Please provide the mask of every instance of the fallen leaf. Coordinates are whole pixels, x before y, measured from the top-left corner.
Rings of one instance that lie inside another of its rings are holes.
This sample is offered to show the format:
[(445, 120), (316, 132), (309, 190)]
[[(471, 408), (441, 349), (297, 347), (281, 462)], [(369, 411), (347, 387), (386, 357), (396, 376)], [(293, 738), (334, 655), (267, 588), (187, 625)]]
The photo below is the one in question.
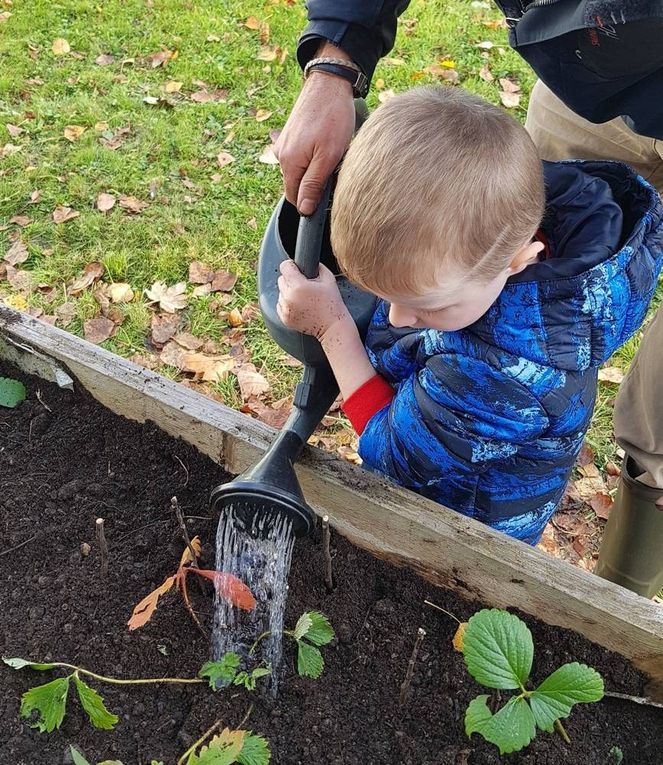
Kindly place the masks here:
[(114, 207), (116, 203), (116, 198), (112, 195), (104, 192), (98, 194), (96, 202), (96, 206), (98, 210), (102, 212), (106, 212), (110, 210)]
[(176, 576), (170, 576), (158, 587), (136, 605), (128, 622), (129, 631), (132, 631), (142, 626), (149, 621), (157, 607), (159, 598), (170, 590), (175, 582)]
[(483, 80), (487, 82), (491, 82), (495, 79), (488, 66), (484, 64), (481, 68), (479, 72), (479, 77)]
[(53, 41), (51, 49), (54, 55), (59, 56), (68, 54), (72, 50), (67, 40), (63, 38), (57, 38)]
[(85, 321), (84, 324), (84, 336), (87, 341), (93, 343), (98, 344), (110, 338), (115, 330), (116, 324), (110, 319), (100, 315), (99, 317)]
[(150, 205), (146, 202), (142, 201), (133, 196), (120, 195), (119, 202), (119, 206), (131, 213), (137, 214)]
[(134, 291), (128, 283), (117, 282), (108, 286), (107, 291), (109, 297), (112, 303), (127, 303), (132, 301), (134, 297)]
[(337, 453), (345, 460), (353, 464), (362, 465), (363, 461), (360, 456), (356, 451), (351, 448), (347, 446), (341, 446), (337, 448)]
[(208, 34), (206, 38), (206, 42), (212, 43), (216, 43), (221, 42), (221, 39), (216, 35), (212, 34)]
[(499, 78), (499, 83), (503, 91), (507, 93), (518, 93), (521, 89), (519, 85), (511, 80), (507, 78)]
[(193, 373), (197, 379), (201, 379), (207, 382), (218, 382), (226, 379), (235, 366), (235, 361), (231, 356), (226, 354), (214, 356), (208, 356), (202, 353), (189, 352), (184, 354), (180, 368), (186, 372)]
[(242, 412), (253, 415), (262, 422), (276, 429), (281, 429), (285, 423), (289, 416), (291, 411), (292, 399), (289, 397), (278, 402), (267, 405), (263, 402), (257, 399), (250, 399), (241, 408)]
[(226, 271), (219, 271), (214, 273), (211, 285), (211, 292), (230, 292), (234, 287), (238, 279), (237, 275), (231, 273)]
[(241, 580), (229, 573), (193, 568), (188, 569), (188, 570), (213, 582), (217, 593), (236, 607), (248, 611), (253, 610), (256, 604), (256, 601), (251, 591)]
[(163, 66), (168, 62), (176, 58), (177, 58), (177, 53), (166, 49), (145, 57), (153, 69)]
[(86, 265), (82, 274), (75, 279), (73, 281), (69, 287), (68, 293), (74, 296), (81, 292), (102, 276), (104, 272), (104, 266), (101, 262), (95, 261)]
[(189, 266), (189, 282), (196, 284), (205, 284), (210, 282), (213, 280), (215, 272), (211, 267), (206, 265), (200, 261), (192, 261)]
[(24, 215), (16, 215), (10, 218), (10, 223), (18, 225), (22, 227), (26, 226), (32, 222), (28, 216)]
[(280, 54), (281, 50), (280, 46), (273, 46), (265, 45), (261, 46), (260, 50), (256, 57), (257, 60), (268, 62), (274, 61)]
[(217, 163), (220, 167), (224, 167), (231, 163), (235, 161), (235, 157), (228, 152), (222, 151), (217, 156)]
[(536, 547), (556, 557), (562, 557), (560, 547), (555, 536), (553, 525), (549, 523), (544, 529), (542, 536)]
[(605, 493), (605, 483), (601, 477), (587, 477), (575, 480), (575, 487), (580, 497), (584, 502), (588, 502), (598, 493)]
[(598, 493), (589, 500), (589, 504), (595, 512), (598, 517), (604, 520), (608, 519), (613, 504), (613, 500), (607, 493)]
[(211, 283), (205, 283), (194, 287), (192, 294), (193, 297), (199, 297), (211, 294), (212, 290)]
[(587, 442), (583, 442), (583, 443), (577, 458), (576, 459), (576, 465), (582, 467), (593, 463), (595, 458), (595, 454)]
[(175, 342), (188, 350), (195, 351), (199, 350), (204, 344), (203, 340), (191, 334), (191, 333), (184, 332), (174, 335), (172, 339)]
[(100, 137), (100, 142), (107, 148), (111, 150), (117, 150), (124, 142), (131, 129), (129, 125), (124, 127), (120, 128), (113, 134), (105, 134)]
[(96, 132), (103, 132), (107, 131), (109, 127), (109, 123), (104, 121), (101, 121), (96, 123), (95, 122), (94, 129)]
[(32, 288), (33, 283), (32, 276), (29, 272), (15, 268), (15, 267), (7, 263), (6, 268), (6, 278), (10, 285), (15, 289), (25, 293), (29, 292)]
[(186, 352), (183, 348), (170, 339), (164, 346), (159, 354), (159, 358), (162, 363), (173, 367), (181, 371), (184, 369), (184, 359)]
[(23, 128), (7, 123), (5, 126), (8, 132), (12, 138), (17, 138), (24, 132), (25, 132)]
[(145, 293), (150, 304), (157, 304), (160, 308), (168, 313), (174, 313), (185, 308), (187, 303), (186, 288), (186, 282), (181, 282), (169, 287), (161, 282), (155, 282), (150, 289), (146, 289)]
[(69, 221), (81, 215), (80, 212), (74, 210), (74, 209), (67, 206), (58, 205), (55, 209), (52, 214), (53, 221), (57, 224), (61, 224)]
[(458, 626), (454, 635), (452, 642), (454, 650), (458, 652), (462, 653), (464, 648), (464, 637), (467, 626), (467, 622), (461, 622)]
[(393, 89), (388, 89), (383, 91), (378, 95), (378, 99), (380, 103), (384, 103), (396, 95)]
[(255, 118), (257, 122), (261, 122), (265, 121), (271, 117), (272, 111), (260, 108), (256, 111)]
[(623, 381), (624, 375), (621, 369), (614, 367), (605, 367), (598, 370), (598, 380), (610, 383), (619, 384)]
[(249, 16), (244, 23), (245, 27), (252, 30), (259, 30), (261, 24), (259, 20), (254, 16)]
[(17, 239), (5, 254), (4, 259), (6, 262), (13, 266), (24, 262), (28, 259), (29, 255), (27, 246), (21, 239)]
[(478, 43), (476, 47), (486, 50), (492, 49), (494, 47), (494, 43), (490, 41), (483, 41), (479, 43)]
[(241, 395), (243, 401), (247, 401), (250, 397), (259, 397), (270, 391), (270, 385), (263, 375), (257, 372), (254, 365), (248, 364), (237, 368), (236, 373)]
[(259, 157), (259, 162), (269, 165), (278, 165), (279, 162), (275, 154), (275, 145), (271, 143), (266, 146), (262, 153)]
[(424, 72), (454, 84), (460, 80), (458, 72), (454, 69), (450, 69), (438, 64), (425, 67)]
[(173, 93), (178, 92), (181, 90), (183, 83), (180, 81), (176, 81), (172, 80), (165, 83), (164, 87), (164, 91), (168, 93)]
[(611, 476), (616, 477), (620, 476), (621, 472), (620, 468), (612, 461), (608, 461), (606, 465), (606, 470), (607, 474)]
[(514, 108), (518, 106), (520, 102), (521, 95), (519, 93), (515, 93), (500, 91), (500, 99), (503, 105), (507, 108)]
[(40, 202), (41, 200), (41, 190), (34, 190), (31, 194), (29, 199), (28, 204), (36, 204)]
[(235, 308), (229, 312), (227, 319), (230, 326), (235, 327), (243, 326), (244, 322), (242, 315), (239, 309)]
[(155, 314), (151, 318), (151, 331), (152, 341), (159, 345), (165, 345), (173, 336), (179, 328), (180, 318), (177, 314)]
[(74, 317), (76, 312), (76, 308), (74, 302), (66, 302), (55, 309), (55, 313), (56, 323), (65, 328), (70, 324)]
[[(194, 557), (199, 558), (202, 552), (202, 545), (198, 536), (194, 536), (191, 540), (191, 545), (186, 545), (183, 551), (180, 559), (179, 568), (180, 569), (194, 561)], [(193, 549), (193, 555), (191, 554)]]
[(6, 143), (0, 151), (0, 157), (4, 158), (12, 155), (16, 153), (21, 151), (22, 147), (20, 145), (16, 145), (11, 143)]
[(99, 55), (95, 58), (94, 63), (99, 66), (106, 66), (110, 65), (114, 63), (116, 59), (112, 54), (108, 54), (104, 53)]
[(207, 103), (211, 102), (222, 103), (226, 101), (228, 94), (228, 90), (224, 89), (217, 89), (213, 91), (210, 91), (206, 89), (202, 89), (191, 94), (190, 100), (200, 103)]
[(0, 22), (5, 22), (9, 20), (13, 15), (13, 13), (8, 11), (4, 11), (0, 12)]

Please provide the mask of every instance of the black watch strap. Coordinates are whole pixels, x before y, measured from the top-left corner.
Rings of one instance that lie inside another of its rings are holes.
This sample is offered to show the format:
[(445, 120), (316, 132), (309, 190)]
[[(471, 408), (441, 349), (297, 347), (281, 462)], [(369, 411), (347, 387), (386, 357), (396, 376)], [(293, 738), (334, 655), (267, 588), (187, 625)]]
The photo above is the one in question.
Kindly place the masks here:
[(354, 98), (363, 98), (367, 95), (369, 87), (368, 80), (360, 68), (355, 65), (340, 59), (317, 58), (309, 61), (304, 69), (304, 75), (305, 79), (309, 76), (312, 71), (321, 71), (331, 75), (340, 77), (348, 81), (352, 85), (353, 91)]

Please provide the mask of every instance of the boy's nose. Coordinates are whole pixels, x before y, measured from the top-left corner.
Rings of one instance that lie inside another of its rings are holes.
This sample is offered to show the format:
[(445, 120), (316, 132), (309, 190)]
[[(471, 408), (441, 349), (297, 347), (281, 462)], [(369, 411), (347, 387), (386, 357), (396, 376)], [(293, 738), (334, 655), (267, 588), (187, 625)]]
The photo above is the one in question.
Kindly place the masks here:
[(411, 310), (392, 303), (389, 310), (389, 321), (392, 326), (400, 328), (401, 327), (409, 327), (414, 326), (417, 322), (417, 317)]

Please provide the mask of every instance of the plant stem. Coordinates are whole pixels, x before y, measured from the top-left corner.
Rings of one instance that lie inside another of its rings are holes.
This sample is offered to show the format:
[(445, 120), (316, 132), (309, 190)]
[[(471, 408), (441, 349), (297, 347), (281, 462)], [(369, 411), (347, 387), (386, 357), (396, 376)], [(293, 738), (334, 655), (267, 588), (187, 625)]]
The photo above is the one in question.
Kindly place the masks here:
[[(182, 756), (178, 760), (177, 765), (184, 765), (188, 757), (209, 737), (222, 725), (222, 719), (218, 719)], [(248, 709), (242, 720), (237, 727), (236, 730), (240, 730), (248, 719), (253, 709), (253, 704), (251, 704)]]
[(456, 617), (455, 615), (436, 604), (426, 599), (423, 603), (438, 610), (444, 613), (456, 621), (459, 625), (462, 624), (461, 620)]
[(655, 701), (653, 699), (646, 697), (639, 697), (621, 693), (608, 691), (604, 691), (604, 696), (633, 702), (642, 705), (646, 705), (659, 708), (663, 708), (663, 703)]
[(409, 660), (405, 678), (400, 688), (399, 703), (402, 707), (404, 705), (414, 672), (415, 665), (420, 646), (427, 632), (421, 627), (417, 630), (417, 635), (411, 656)]
[(104, 518), (97, 518), (95, 524), (96, 536), (99, 547), (101, 559), (101, 572), (102, 578), (106, 578), (108, 571), (108, 548), (105, 536), (104, 527)]
[(112, 684), (124, 685), (164, 683), (198, 684), (207, 682), (207, 680), (200, 678), (174, 678), (170, 677), (160, 678), (118, 679), (98, 674), (75, 665), (61, 662), (47, 662), (54, 667), (64, 667), (89, 676), (100, 681)]
[(328, 515), (323, 515), (322, 520), (323, 548), (325, 563), (325, 585), (328, 592), (332, 591), (334, 587), (333, 582), (332, 563), (332, 559), (330, 550), (331, 532)]
[[(271, 631), (265, 631), (259, 635), (255, 641), (252, 645), (249, 651), (249, 656), (253, 655), (254, 652), (260, 642), (265, 638), (271, 635)], [(284, 634), (292, 634), (287, 631), (284, 631)]]
[(556, 719), (554, 725), (555, 728), (563, 739), (567, 744), (571, 744), (571, 740), (568, 734), (563, 725), (559, 719)]
[(171, 497), (171, 508), (175, 515), (184, 541), (189, 550), (192, 559), (191, 566), (198, 569), (197, 557), (196, 552), (192, 545), (180, 507), (176, 496)]

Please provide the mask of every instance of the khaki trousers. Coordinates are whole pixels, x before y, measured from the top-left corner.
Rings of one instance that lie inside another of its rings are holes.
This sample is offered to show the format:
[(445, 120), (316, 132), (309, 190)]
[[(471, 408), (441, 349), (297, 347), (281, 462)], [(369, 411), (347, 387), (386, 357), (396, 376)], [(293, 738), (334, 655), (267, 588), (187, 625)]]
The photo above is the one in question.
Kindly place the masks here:
[[(546, 160), (577, 159), (598, 159), (619, 160), (629, 164), (663, 194), (663, 141), (637, 135), (619, 118), (603, 124), (593, 124), (574, 113), (539, 80), (533, 88), (529, 105), (526, 127), (538, 148), (541, 157)], [(614, 427), (616, 439), (622, 447), (647, 472), (639, 478), (645, 483), (663, 489), (663, 308), (660, 309), (647, 329), (630, 369), (621, 385), (614, 408)]]

